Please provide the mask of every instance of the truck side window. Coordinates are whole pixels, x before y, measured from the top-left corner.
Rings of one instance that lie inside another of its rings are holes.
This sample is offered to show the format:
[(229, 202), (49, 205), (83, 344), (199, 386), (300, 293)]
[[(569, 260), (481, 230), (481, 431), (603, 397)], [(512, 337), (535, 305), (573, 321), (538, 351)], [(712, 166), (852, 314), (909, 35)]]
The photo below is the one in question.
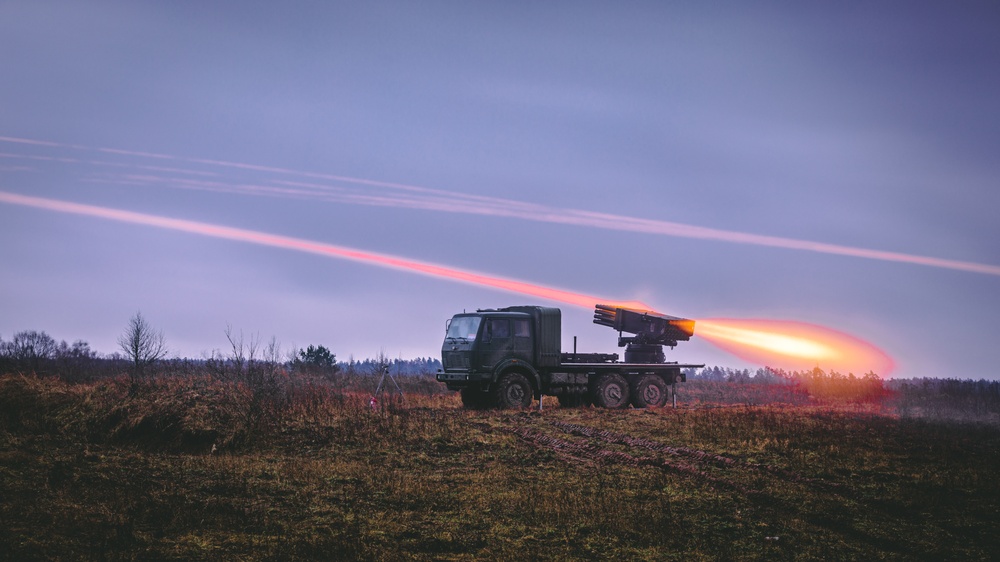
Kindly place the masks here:
[(527, 319), (514, 319), (513, 322), (513, 329), (514, 337), (520, 337), (525, 338), (530, 337), (530, 333), (529, 322)]
[(506, 319), (491, 319), (492, 327), (492, 336), (496, 338), (510, 338), (510, 322)]

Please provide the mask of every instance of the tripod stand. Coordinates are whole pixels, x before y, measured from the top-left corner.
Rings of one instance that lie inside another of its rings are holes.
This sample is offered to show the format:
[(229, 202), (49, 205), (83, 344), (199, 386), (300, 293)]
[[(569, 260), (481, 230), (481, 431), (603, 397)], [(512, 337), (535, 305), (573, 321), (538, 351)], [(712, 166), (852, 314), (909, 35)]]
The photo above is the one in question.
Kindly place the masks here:
[(390, 372), (389, 365), (387, 364), (383, 364), (379, 366), (379, 370), (381, 373), (381, 377), (374, 393), (369, 401), (369, 406), (375, 411), (378, 407), (378, 401), (381, 394), (388, 391), (386, 383), (386, 377), (390, 380), (395, 387), (401, 401), (405, 401), (402, 391), (395, 378)]

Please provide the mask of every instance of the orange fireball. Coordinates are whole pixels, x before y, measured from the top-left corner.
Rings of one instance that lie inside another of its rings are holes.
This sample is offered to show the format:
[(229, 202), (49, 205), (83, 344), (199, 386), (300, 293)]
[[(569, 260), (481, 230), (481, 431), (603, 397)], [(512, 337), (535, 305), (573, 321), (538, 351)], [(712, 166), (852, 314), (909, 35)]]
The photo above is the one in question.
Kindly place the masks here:
[(818, 367), (826, 371), (861, 374), (872, 371), (884, 377), (892, 372), (895, 366), (894, 361), (883, 351), (872, 344), (851, 335), (818, 325), (794, 321), (751, 319), (736, 319), (715, 318), (698, 320), (696, 326), (696, 334), (724, 350), (749, 362), (789, 370), (809, 370)]

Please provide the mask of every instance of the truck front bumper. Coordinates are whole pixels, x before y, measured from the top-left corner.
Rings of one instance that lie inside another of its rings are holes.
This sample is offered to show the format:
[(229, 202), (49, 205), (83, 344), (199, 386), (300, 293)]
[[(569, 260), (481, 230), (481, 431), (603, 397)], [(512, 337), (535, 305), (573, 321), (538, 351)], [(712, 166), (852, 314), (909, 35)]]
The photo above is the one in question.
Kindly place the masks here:
[(436, 381), (447, 383), (450, 385), (456, 383), (460, 385), (463, 383), (489, 381), (491, 378), (490, 373), (471, 371), (445, 371), (439, 370), (436, 374)]

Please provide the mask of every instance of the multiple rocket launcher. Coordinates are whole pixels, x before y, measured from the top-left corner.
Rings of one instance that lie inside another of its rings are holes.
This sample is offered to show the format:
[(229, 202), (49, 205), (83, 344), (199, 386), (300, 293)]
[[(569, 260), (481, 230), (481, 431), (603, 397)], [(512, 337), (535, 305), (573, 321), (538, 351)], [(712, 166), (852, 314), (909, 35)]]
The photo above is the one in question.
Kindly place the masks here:
[(639, 311), (631, 309), (599, 304), (595, 306), (594, 323), (610, 327), (618, 331), (636, 334), (630, 337), (619, 337), (619, 348), (633, 343), (651, 345), (666, 345), (672, 347), (676, 345), (678, 341), (688, 341), (694, 333), (695, 321), (688, 319), (661, 314), (650, 311)]
[[(595, 308), (594, 323), (610, 327), (619, 332), (618, 347), (625, 347), (625, 362), (630, 363), (661, 363), (665, 361), (662, 346), (676, 347), (678, 341), (688, 341), (694, 333), (695, 321), (688, 319), (647, 311), (597, 304)], [(632, 336), (622, 336), (623, 332), (633, 334)]]

